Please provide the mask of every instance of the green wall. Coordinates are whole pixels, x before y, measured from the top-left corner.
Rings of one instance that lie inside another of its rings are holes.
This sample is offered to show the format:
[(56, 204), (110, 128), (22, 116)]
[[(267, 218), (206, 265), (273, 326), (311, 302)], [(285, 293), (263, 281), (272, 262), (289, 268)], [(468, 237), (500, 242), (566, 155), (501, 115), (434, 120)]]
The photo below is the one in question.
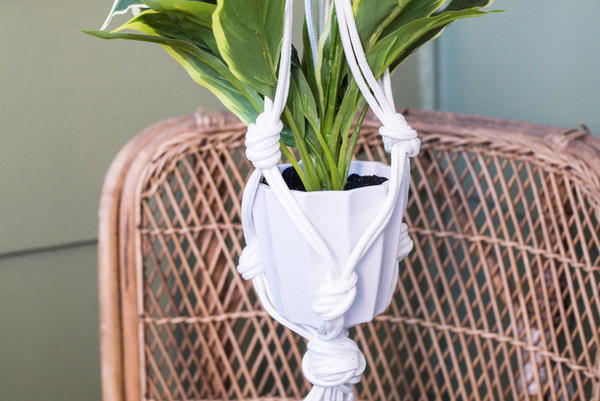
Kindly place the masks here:
[[(97, 210), (103, 177), (111, 161), (121, 147), (140, 130), (161, 119), (193, 112), (200, 106), (207, 110), (221, 109), (211, 94), (194, 84), (159, 47), (140, 43), (102, 41), (79, 33), (80, 29), (97, 28), (110, 7), (111, 0), (95, 1), (58, 0), (50, 1), (2, 1), (0, 15), (0, 401), (99, 401), (98, 332), (96, 260)], [(394, 79), (399, 106), (420, 106), (418, 61), (413, 58)]]
[(4, 235), (0, 235), (0, 253), (95, 238), (97, 201), (103, 172), (120, 147), (135, 133), (157, 120), (194, 111), (201, 104), (208, 109), (214, 109), (218, 103), (209, 93), (192, 84), (185, 74), (157, 46), (95, 39), (80, 32), (82, 28), (97, 28), (110, 5), (110, 1), (57, 0), (52, 2), (26, 1), (4, 2), (0, 8), (0, 162), (0, 180), (3, 190), (0, 212)]
[(96, 246), (87, 246), (63, 250), (59, 252), (39, 253), (17, 257), (0, 259), (0, 401), (100, 401), (99, 382), (98, 349), (97, 289), (95, 260)]
[(582, 122), (588, 124), (594, 133), (600, 133), (600, 7), (597, 0), (566, 1), (562, 0), (496, 0), (494, 8), (508, 10), (503, 13), (467, 21), (451, 26), (439, 41), (438, 88), (438, 108), (445, 110), (524, 120), (547, 124), (573, 127)]

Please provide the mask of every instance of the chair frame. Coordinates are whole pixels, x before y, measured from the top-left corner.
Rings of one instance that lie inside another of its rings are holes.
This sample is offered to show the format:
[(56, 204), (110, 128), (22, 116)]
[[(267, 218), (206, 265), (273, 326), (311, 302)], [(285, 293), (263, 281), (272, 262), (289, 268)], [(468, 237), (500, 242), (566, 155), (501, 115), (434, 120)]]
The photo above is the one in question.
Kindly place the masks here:
[[(142, 401), (141, 370), (143, 363), (139, 340), (142, 336), (138, 308), (140, 297), (137, 289), (140, 279), (137, 267), (141, 264), (140, 240), (136, 232), (139, 221), (141, 187), (147, 178), (147, 166), (153, 164), (166, 144), (183, 143), (190, 138), (225, 130), (244, 130), (244, 126), (230, 113), (199, 113), (172, 119), (156, 124), (134, 137), (120, 152), (113, 162), (105, 180), (100, 203), (99, 222), (99, 255), (100, 336), (103, 400), (108, 401)], [(586, 135), (586, 131), (551, 127), (535, 124), (433, 111), (404, 110), (408, 121), (425, 139), (434, 135), (439, 140), (446, 138), (455, 145), (477, 141), (502, 148), (521, 152), (526, 151), (533, 157), (552, 161), (562, 168), (570, 169), (585, 181), (600, 215), (600, 139)], [(364, 127), (376, 128), (377, 124), (373, 118), (368, 118)], [(560, 149), (560, 159), (555, 149)]]

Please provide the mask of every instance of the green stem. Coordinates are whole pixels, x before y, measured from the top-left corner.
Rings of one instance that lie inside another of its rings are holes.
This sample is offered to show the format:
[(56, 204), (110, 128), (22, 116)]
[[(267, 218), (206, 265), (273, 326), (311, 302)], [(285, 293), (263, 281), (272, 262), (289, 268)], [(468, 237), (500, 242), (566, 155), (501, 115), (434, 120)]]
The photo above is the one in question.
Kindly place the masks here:
[(303, 137), (301, 136), (298, 128), (289, 109), (286, 107), (283, 114), (285, 120), (293, 134), (298, 151), (302, 160), (305, 176), (305, 180), (302, 181), (307, 191), (314, 191), (319, 189), (319, 180), (311, 157), (306, 147), (306, 144)]
[(296, 171), (298, 174), (302, 182), (304, 183), (306, 179), (305, 176), (304, 172), (298, 162), (294, 154), (288, 149), (289, 148), (282, 143), (280, 145), (280, 150)]
[[(330, 79), (328, 82), (328, 89), (325, 101), (325, 118), (322, 124), (322, 130), (326, 135), (330, 133), (336, 114), (338, 102), (338, 92), (341, 83), (340, 79), (342, 75), (343, 57), (343, 50), (339, 41), (339, 35), (337, 29), (335, 29), (333, 35), (334, 35), (331, 41), (331, 45), (335, 50), (334, 56), (330, 68)], [(328, 140), (329, 144), (331, 145), (331, 140)]]
[(371, 48), (377, 41), (383, 32), (398, 16), (402, 12), (406, 6), (406, 4), (403, 6), (397, 6), (384, 20), (377, 28), (373, 33), (370, 38), (368, 43), (367, 50)]
[(353, 128), (353, 132), (348, 145), (345, 149), (347, 149), (343, 157), (342, 162), (341, 168), (338, 173), (344, 177), (347, 177), (352, 159), (354, 155), (354, 152), (358, 138), (359, 138), (363, 123), (369, 108), (368, 109), (368, 105), (365, 104), (360, 112), (356, 125)]

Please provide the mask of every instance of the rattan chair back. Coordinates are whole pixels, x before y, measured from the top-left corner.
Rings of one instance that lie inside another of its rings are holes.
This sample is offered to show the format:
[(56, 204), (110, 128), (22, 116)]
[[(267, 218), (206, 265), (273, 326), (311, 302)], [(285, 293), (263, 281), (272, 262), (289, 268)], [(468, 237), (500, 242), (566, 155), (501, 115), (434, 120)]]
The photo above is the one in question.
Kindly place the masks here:
[[(407, 111), (407, 119), (420, 133), (423, 144), (421, 154), (412, 164), (411, 195), (406, 217), (416, 249), (401, 265), (398, 286), (391, 307), (374, 321), (351, 330), (369, 364), (357, 391), (359, 400), (472, 400), (600, 400), (600, 143), (581, 130), (565, 130), (529, 124), (435, 112)], [(103, 390), (105, 401), (298, 400), (310, 389), (300, 373), (304, 342), (266, 315), (252, 289), (235, 271), (243, 243), (240, 213), (241, 192), (252, 167), (244, 156), (244, 126), (229, 114), (197, 114), (160, 123), (134, 138), (117, 158), (106, 179), (100, 214), (100, 275)], [(371, 160), (386, 160), (374, 120), (366, 121), (356, 157)]]

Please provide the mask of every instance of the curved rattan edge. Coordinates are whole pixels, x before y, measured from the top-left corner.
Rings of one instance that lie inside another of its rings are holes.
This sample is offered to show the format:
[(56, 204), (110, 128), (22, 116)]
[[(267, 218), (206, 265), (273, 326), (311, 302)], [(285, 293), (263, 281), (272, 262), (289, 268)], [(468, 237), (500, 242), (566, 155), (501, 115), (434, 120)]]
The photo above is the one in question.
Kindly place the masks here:
[[(405, 114), (409, 122), (414, 125), (416, 130), (455, 136), (460, 136), (483, 142), (490, 141), (498, 144), (507, 144), (515, 149), (514, 143), (522, 144), (524, 148), (514, 150), (524, 152), (536, 152), (542, 159), (546, 158), (548, 151), (555, 155), (557, 150), (561, 150), (565, 157), (564, 161), (574, 160), (585, 161), (598, 177), (600, 174), (600, 138), (594, 136), (582, 129), (576, 129), (565, 127), (556, 127), (526, 122), (505, 119), (444, 112), (406, 109)], [(378, 124), (372, 118), (371, 123)]]
[[(226, 112), (206, 113), (200, 112), (193, 115), (176, 118), (155, 124), (133, 138), (120, 152), (113, 162), (105, 179), (100, 203), (99, 250), (99, 278), (102, 381), (103, 400), (108, 401), (141, 401), (139, 344), (137, 329), (137, 296), (130, 280), (135, 280), (135, 271), (128, 266), (135, 266), (136, 249), (130, 246), (135, 229), (137, 204), (141, 184), (148, 178), (148, 174), (160, 167), (155, 164), (171, 145), (202, 136), (243, 129), (243, 124), (231, 114)], [(552, 138), (573, 130), (507, 120), (431, 111), (404, 110), (408, 120), (418, 131), (430, 133), (427, 140), (442, 140), (434, 133), (480, 142), (481, 146), (511, 146), (515, 152), (533, 152), (536, 157), (547, 158), (552, 150), (556, 154)], [(592, 181), (600, 182), (600, 139), (582, 135), (564, 145), (564, 158), (553, 161), (562, 165), (586, 169)], [(365, 122), (366, 129), (374, 129), (379, 125), (372, 117)], [(515, 137), (523, 147), (515, 147), (514, 142)], [(600, 206), (600, 195), (595, 193), (596, 200)], [(510, 141), (502, 137), (510, 132)]]

